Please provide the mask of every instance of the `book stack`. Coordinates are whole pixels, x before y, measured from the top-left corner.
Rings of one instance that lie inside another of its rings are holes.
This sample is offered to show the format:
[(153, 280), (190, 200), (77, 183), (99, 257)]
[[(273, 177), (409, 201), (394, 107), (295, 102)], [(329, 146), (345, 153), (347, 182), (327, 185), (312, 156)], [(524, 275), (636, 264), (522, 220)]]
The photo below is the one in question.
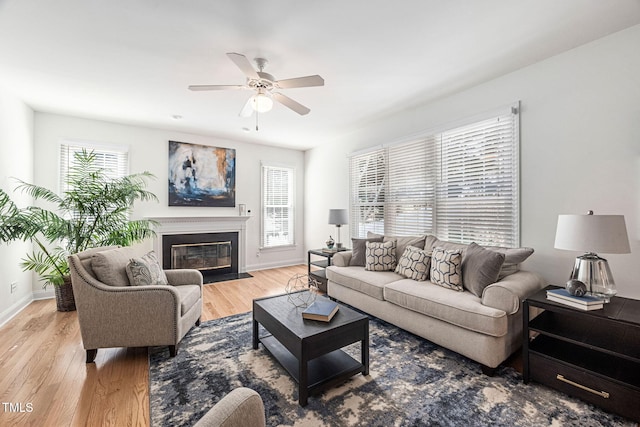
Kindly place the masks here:
[(338, 311), (339, 307), (337, 303), (333, 301), (327, 300), (316, 300), (302, 312), (302, 318), (307, 319), (328, 322), (331, 320)]
[(324, 253), (336, 253), (337, 251), (338, 250), (334, 248), (328, 249), (330, 248), (323, 248), (322, 251)]
[(565, 289), (554, 289), (552, 290), (547, 290), (547, 299), (551, 301), (569, 306), (575, 308), (583, 310), (595, 310), (602, 309), (604, 305), (603, 299), (591, 296), (576, 296), (572, 295)]

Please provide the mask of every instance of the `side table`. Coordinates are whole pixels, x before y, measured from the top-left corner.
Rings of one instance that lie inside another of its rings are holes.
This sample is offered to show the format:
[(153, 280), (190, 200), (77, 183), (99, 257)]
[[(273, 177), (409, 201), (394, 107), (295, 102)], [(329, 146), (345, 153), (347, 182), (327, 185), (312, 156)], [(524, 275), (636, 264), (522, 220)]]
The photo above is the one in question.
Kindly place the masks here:
[[(640, 337), (640, 300), (615, 297), (600, 310), (585, 311), (554, 302), (546, 299), (546, 290), (557, 287), (548, 287), (524, 300), (523, 321), (523, 382), (528, 383), (531, 379), (636, 421), (640, 421)], [(530, 307), (544, 310), (536, 318), (530, 318)]]
[[(308, 251), (308, 275), (319, 282), (319, 289), (326, 294), (327, 290), (327, 280), (325, 268), (331, 265), (332, 259), (335, 254), (344, 251), (351, 249), (343, 249), (339, 251), (326, 252), (322, 249), (313, 249)], [(325, 259), (312, 261), (312, 256), (322, 257)], [(312, 265), (313, 266), (321, 268), (321, 270), (311, 270)]]

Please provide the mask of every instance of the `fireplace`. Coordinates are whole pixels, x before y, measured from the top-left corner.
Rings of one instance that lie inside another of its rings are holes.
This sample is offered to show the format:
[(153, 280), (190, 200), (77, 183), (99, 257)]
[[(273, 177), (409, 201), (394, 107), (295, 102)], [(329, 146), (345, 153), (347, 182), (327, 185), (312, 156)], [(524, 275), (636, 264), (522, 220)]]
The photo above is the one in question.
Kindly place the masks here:
[(221, 279), (215, 276), (238, 275), (238, 232), (226, 232), (224, 233), (202, 233), (162, 235), (162, 263), (164, 269), (172, 269), (187, 268), (200, 270), (206, 283)]
[(209, 283), (241, 277), (247, 277), (246, 270), (246, 223), (250, 217), (246, 216), (220, 216), (218, 217), (153, 217), (147, 218), (157, 223), (154, 249), (164, 268), (170, 269), (173, 261), (174, 268), (196, 268), (202, 272), (205, 283)]

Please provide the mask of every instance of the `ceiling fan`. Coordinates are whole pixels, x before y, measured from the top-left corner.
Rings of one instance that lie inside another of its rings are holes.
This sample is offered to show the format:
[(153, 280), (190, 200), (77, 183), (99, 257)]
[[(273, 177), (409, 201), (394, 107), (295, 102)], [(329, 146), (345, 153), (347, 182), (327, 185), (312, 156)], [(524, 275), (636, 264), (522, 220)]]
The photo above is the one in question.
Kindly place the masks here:
[(256, 92), (245, 104), (240, 113), (240, 117), (250, 117), (254, 111), (261, 113), (271, 110), (274, 100), (301, 115), (309, 114), (310, 109), (294, 100), (276, 91), (276, 90), (283, 89), (319, 86), (324, 86), (324, 80), (320, 75), (316, 75), (280, 80), (276, 80), (273, 75), (263, 71), (267, 63), (265, 58), (255, 58), (258, 70), (256, 71), (249, 60), (243, 54), (233, 53), (226, 54), (246, 76), (247, 82), (243, 85), (189, 85), (188, 90), (197, 91), (241, 89), (250, 89)]

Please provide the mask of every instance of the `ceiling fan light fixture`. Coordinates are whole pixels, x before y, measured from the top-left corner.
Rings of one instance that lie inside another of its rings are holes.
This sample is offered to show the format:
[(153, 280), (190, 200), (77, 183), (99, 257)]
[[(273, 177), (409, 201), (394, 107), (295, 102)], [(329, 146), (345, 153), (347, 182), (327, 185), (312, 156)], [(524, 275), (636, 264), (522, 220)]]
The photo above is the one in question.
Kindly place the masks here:
[(253, 110), (262, 113), (267, 112), (271, 110), (273, 106), (273, 100), (269, 96), (264, 93), (258, 93), (252, 97), (251, 104)]

